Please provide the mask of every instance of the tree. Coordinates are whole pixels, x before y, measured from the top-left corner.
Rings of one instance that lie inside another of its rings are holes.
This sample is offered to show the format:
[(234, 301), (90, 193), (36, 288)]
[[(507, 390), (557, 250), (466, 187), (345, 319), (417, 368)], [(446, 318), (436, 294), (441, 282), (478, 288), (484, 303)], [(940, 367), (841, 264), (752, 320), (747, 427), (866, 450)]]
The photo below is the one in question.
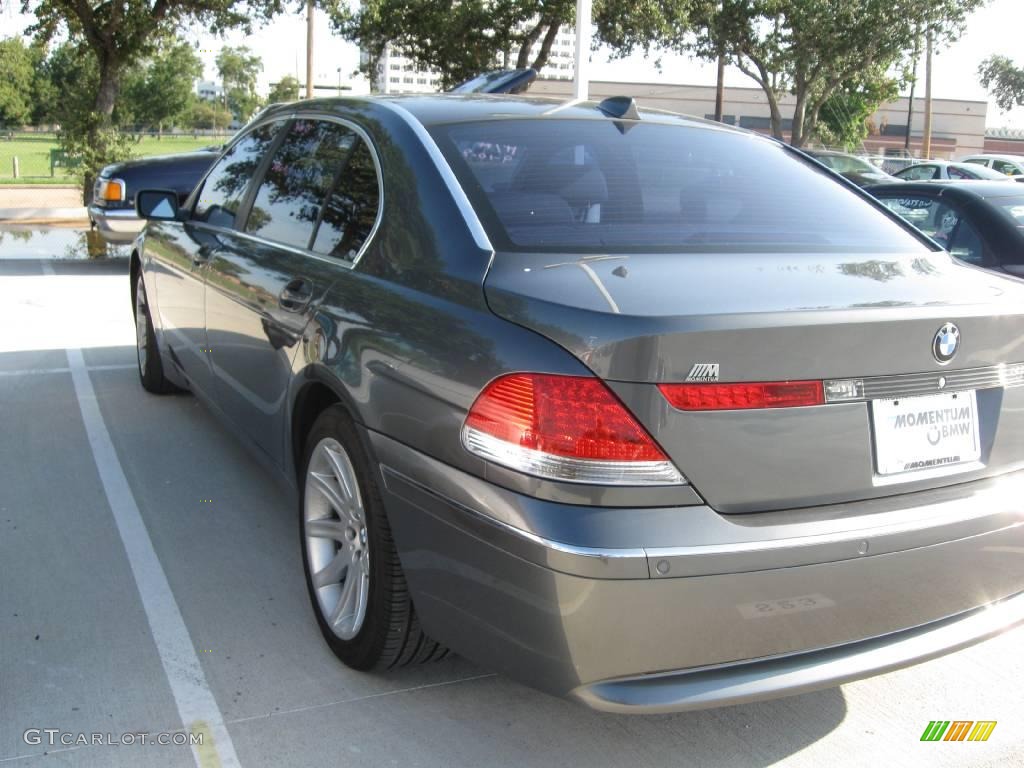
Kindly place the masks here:
[[(355, 11), (341, 3), (329, 11), (334, 29), (341, 36), (358, 44), (366, 56), (360, 70), (371, 75), (376, 73), (386, 47), (409, 57), (420, 67), (439, 71), (444, 89), (499, 65), (505, 58), (511, 66), (540, 69), (547, 63), (558, 32), (575, 21), (575, 0), (380, 0), (364, 0)], [(594, 8), (595, 40), (613, 45), (622, 38), (652, 40), (654, 36), (671, 37), (688, 22), (688, 8), (701, 0), (597, 0)]]
[(299, 99), (299, 94), (300, 84), (297, 79), (290, 75), (286, 75), (278, 82), (273, 84), (267, 99), (267, 103), (277, 103), (295, 101)]
[[(799, 147), (815, 132), (824, 104), (846, 84), (862, 78), (863, 73), (898, 71), (922, 30), (929, 30), (935, 40), (948, 43), (961, 33), (967, 16), (985, 0), (775, 0), (701, 0), (689, 6), (677, 0), (662, 2), (664, 20), (653, 14), (659, 34), (653, 37), (625, 29), (618, 50), (620, 54), (663, 46), (714, 62), (721, 55), (760, 86), (768, 102), (773, 136), (783, 138), (782, 98), (787, 95), (795, 97), (791, 120), (790, 143)], [(685, 13), (686, 23), (678, 21)]]
[(825, 144), (831, 146), (841, 146), (848, 150), (859, 146), (868, 134), (868, 120), (881, 103), (895, 99), (899, 93), (899, 80), (889, 76), (887, 71), (875, 68), (859, 73), (856, 77), (841, 84), (831, 96), (822, 104), (815, 132), (816, 137)]
[(1016, 67), (1008, 57), (999, 55), (993, 55), (982, 62), (978, 69), (981, 84), (995, 97), (998, 107), (1003, 111), (1010, 111), (1013, 107), (1024, 105), (1024, 69)]
[(118, 124), (135, 126), (139, 130), (156, 128), (161, 131), (165, 125), (172, 124), (183, 116), (192, 102), (194, 83), (203, 74), (203, 66), (192, 45), (173, 35), (160, 41), (154, 53), (145, 59), (125, 77), (122, 103), (117, 110)]
[(237, 120), (244, 122), (256, 111), (260, 102), (256, 89), (258, 75), (263, 68), (262, 60), (246, 46), (235, 47), (225, 46), (217, 56), (216, 63), (224, 91), (226, 104)]
[(193, 97), (182, 118), (183, 123), (190, 128), (197, 129), (206, 129), (223, 130), (230, 124), (233, 118), (231, 113), (222, 104)]
[(18, 126), (26, 124), (31, 120), (34, 76), (32, 53), (19, 36), (0, 40), (0, 126)]
[(166, 34), (195, 22), (213, 33), (233, 28), (251, 29), (253, 19), (267, 19), (282, 9), (281, 0), (130, 0), (115, 2), (94, 2), (82, 0), (21, 0), (21, 11), (35, 15), (36, 21), (29, 30), (40, 43), (49, 42), (57, 36), (64, 36), (92, 59), (96, 67), (96, 81), (87, 110), (72, 112), (66, 111), (59, 135), (65, 151), (77, 154), (82, 163), (83, 194), (86, 202), (91, 201), (93, 180), (104, 164), (121, 159), (128, 146), (111, 127), (124, 73), (141, 58), (151, 53), (156, 43)]

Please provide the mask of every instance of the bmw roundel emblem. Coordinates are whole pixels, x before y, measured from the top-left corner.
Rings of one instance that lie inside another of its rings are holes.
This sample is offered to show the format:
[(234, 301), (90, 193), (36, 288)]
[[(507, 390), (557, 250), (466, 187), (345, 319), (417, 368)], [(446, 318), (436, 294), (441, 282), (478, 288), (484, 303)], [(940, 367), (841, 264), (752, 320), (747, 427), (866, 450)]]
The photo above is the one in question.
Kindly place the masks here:
[(957, 326), (952, 323), (946, 323), (935, 334), (932, 345), (932, 351), (936, 361), (941, 364), (945, 364), (951, 361), (958, 351), (960, 340), (960, 332)]

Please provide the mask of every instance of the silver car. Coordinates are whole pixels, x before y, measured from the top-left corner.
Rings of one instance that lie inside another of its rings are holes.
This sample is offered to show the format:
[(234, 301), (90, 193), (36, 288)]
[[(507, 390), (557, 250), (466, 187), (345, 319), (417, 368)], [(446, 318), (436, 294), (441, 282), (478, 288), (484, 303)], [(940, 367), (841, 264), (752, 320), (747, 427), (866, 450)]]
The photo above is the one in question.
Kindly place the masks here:
[(721, 705), (826, 687), (930, 658), (994, 635), (1024, 621), (1024, 283), (958, 262), (876, 201), (793, 149), (746, 131), (636, 107), (629, 99), (561, 104), (537, 98), (411, 97), (309, 101), (269, 108), (235, 138), (182, 206), (172, 190), (141, 190), (136, 204), (150, 224), (133, 249), (131, 271), (142, 385), (152, 392), (191, 389), (296, 490), (302, 561), (314, 614), (329, 648), (354, 669), (386, 668), (437, 658), (448, 648), (541, 689), (608, 711), (651, 713)]

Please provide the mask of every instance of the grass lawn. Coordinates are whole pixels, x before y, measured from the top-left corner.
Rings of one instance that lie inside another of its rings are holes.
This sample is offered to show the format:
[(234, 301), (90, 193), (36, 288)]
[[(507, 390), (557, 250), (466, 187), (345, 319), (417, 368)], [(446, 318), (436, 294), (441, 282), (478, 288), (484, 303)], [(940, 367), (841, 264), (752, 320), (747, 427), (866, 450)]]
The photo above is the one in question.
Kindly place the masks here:
[[(61, 168), (55, 169), (54, 176), (50, 176), (50, 150), (59, 148), (54, 134), (15, 134), (13, 141), (0, 134), (0, 184), (66, 184), (74, 181), (70, 173)], [(133, 147), (134, 156), (141, 157), (187, 151), (223, 143), (228, 137), (202, 136), (195, 138), (188, 136), (167, 136), (161, 139), (146, 137)], [(20, 166), (20, 179), (13, 179), (12, 157), (18, 157)]]

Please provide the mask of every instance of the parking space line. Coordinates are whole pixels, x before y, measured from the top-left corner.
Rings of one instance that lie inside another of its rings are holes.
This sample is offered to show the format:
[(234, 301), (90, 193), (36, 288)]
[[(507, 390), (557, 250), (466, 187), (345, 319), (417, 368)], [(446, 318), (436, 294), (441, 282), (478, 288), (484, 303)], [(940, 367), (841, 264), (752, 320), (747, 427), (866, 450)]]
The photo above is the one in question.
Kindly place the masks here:
[[(55, 367), (53, 368), (25, 369), (8, 371), (0, 371), (0, 377), (15, 377), (19, 376), (53, 374), (70, 373), (72, 368), (64, 367)], [(87, 371), (106, 371), (135, 369), (135, 364), (108, 364), (104, 365), (84, 366)]]
[(196, 765), (203, 768), (240, 766), (221, 712), (208, 685), (193, 644), (166, 576), (155, 551), (102, 416), (91, 380), (80, 349), (67, 349), (67, 355), (74, 388), (89, 442), (101, 482), (123, 543), (152, 634), (184, 727), (188, 732), (205, 734), (203, 748), (192, 747)]

